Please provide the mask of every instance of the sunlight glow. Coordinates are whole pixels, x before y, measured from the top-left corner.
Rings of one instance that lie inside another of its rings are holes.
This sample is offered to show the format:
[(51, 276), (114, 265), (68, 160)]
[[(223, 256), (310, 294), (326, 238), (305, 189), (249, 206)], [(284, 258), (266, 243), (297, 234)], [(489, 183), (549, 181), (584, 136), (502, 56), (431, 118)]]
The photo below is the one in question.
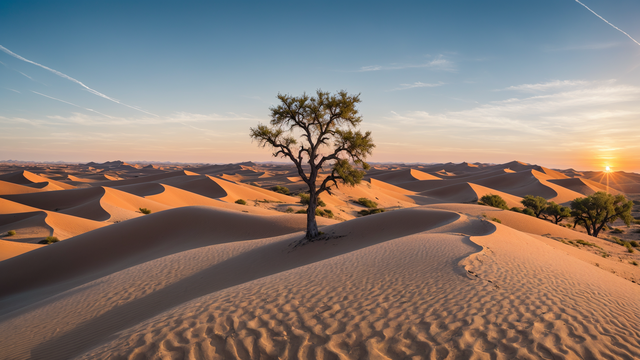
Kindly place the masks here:
[(605, 170), (606, 172), (610, 172), (611, 170), (609, 166), (606, 166)]

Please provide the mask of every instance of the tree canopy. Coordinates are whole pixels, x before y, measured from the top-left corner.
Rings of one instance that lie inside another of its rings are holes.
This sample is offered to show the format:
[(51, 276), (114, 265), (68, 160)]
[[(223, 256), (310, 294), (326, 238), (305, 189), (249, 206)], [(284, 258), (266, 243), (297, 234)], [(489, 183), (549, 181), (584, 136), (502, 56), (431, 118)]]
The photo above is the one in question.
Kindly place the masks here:
[(550, 216), (553, 220), (555, 224), (557, 224), (564, 219), (571, 216), (571, 212), (570, 208), (563, 206), (552, 201), (547, 203), (546, 209), (544, 211), (545, 214)]
[[(375, 147), (369, 131), (363, 133), (356, 128), (363, 122), (356, 105), (361, 101), (359, 95), (351, 95), (343, 90), (333, 94), (318, 90), (315, 96), (310, 96), (305, 93), (300, 96), (278, 94), (279, 104), (270, 108), (270, 126), (262, 124), (250, 129), (250, 137), (264, 147), (271, 147), (274, 151), (273, 156), (287, 158), (293, 162), (302, 180), (308, 185), (310, 200), (307, 212), (307, 226), (306, 239), (311, 240), (319, 235), (315, 218), (318, 195), (326, 191), (330, 194), (332, 185), (338, 187), (338, 182), (351, 186), (358, 184), (370, 167), (365, 161)], [(330, 167), (330, 173), (317, 185), (319, 173), (326, 167)]]
[(585, 198), (577, 198), (571, 202), (571, 215), (574, 219), (574, 226), (579, 225), (583, 226), (591, 236), (597, 237), (606, 224), (611, 223), (618, 219), (622, 219), (628, 227), (632, 222), (631, 210), (633, 206), (633, 201), (627, 201), (624, 195), (614, 195), (601, 191), (593, 194)]
[(483, 204), (485, 205), (507, 210), (509, 209), (506, 202), (501, 196), (497, 195), (489, 194), (485, 194), (487, 195), (482, 196), (479, 201)]
[(532, 210), (535, 217), (539, 218), (544, 212), (547, 207), (547, 200), (540, 196), (526, 195), (521, 202), (524, 207)]

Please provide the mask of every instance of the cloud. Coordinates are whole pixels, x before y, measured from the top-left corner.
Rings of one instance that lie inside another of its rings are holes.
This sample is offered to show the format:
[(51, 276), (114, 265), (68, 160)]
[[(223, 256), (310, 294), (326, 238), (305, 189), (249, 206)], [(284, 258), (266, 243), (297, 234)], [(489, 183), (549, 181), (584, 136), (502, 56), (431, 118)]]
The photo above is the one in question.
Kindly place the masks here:
[(14, 89), (8, 88), (4, 88), (7, 90), (17, 93), (22, 93), (19, 91)]
[(38, 95), (54, 100), (71, 105), (88, 111), (93, 112), (98, 114), (109, 118), (114, 118), (110, 116), (91, 109), (80, 106), (67, 101), (63, 100), (47, 95), (34, 91), (30, 91)]
[(559, 89), (585, 86), (591, 83), (587, 81), (575, 80), (555, 80), (548, 82), (544, 83), (532, 84), (525, 84), (514, 86), (507, 87), (507, 88), (503, 90), (510, 90), (526, 92), (540, 92)]
[(388, 70), (397, 70), (413, 68), (431, 68), (439, 70), (448, 71), (454, 71), (455, 69), (453, 62), (444, 58), (441, 54), (438, 57), (428, 62), (420, 64), (408, 64), (396, 65), (382, 66), (378, 65), (364, 66), (357, 71), (360, 72), (383, 71)]
[(412, 84), (400, 84), (400, 87), (391, 90), (389, 91), (394, 91), (405, 90), (415, 88), (432, 87), (436, 87), (444, 85), (445, 84), (441, 82), (434, 84), (424, 83), (420, 82), (416, 82)]
[(578, 0), (575, 1), (584, 7), (599, 18), (608, 24), (612, 27), (625, 35), (638, 45), (640, 45), (640, 42), (639, 42), (632, 37), (627, 33), (614, 25), (605, 19), (594, 11)]
[[(15, 53), (0, 45), (0, 50), (18, 59), (37, 66), (49, 71), (61, 77), (69, 80), (78, 84), (84, 88), (91, 93), (116, 103), (130, 108), (153, 116), (158, 116), (158, 115), (148, 112), (137, 107), (126, 104), (99, 92), (87, 86), (78, 80), (67, 75), (63, 73), (43, 65), (27, 59)], [(20, 73), (30, 78), (30, 77), (22, 73)]]
[(521, 98), (513, 98), (487, 103), (467, 110), (436, 113), (429, 113), (425, 111), (416, 111), (401, 113), (393, 112), (387, 119), (401, 124), (398, 128), (411, 126), (414, 134), (423, 133), (445, 133), (449, 136), (457, 136), (468, 139), (491, 138), (504, 142), (510, 139), (514, 141), (548, 141), (548, 139), (559, 139), (563, 141), (572, 136), (584, 136), (585, 142), (604, 134), (617, 134), (622, 141), (634, 137), (637, 143), (637, 130), (637, 119), (640, 114), (640, 87), (610, 83), (594, 83), (577, 81), (574, 88), (563, 91), (561, 87), (546, 86), (548, 83), (520, 85), (513, 88), (554, 89), (552, 93)]

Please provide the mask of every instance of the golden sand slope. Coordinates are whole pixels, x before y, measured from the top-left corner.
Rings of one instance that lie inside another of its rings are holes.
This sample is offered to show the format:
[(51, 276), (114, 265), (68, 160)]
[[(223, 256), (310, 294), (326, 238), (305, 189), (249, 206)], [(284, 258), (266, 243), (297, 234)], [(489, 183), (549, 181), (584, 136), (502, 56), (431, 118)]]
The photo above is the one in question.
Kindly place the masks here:
[[(6, 314), (0, 318), (0, 333), (6, 358), (87, 359), (198, 358), (207, 359), (259, 358), (318, 359), (494, 358), (498, 359), (579, 358), (609, 358), (632, 359), (640, 357), (639, 308), (631, 306), (640, 297), (640, 287), (567, 254), (521, 232), (461, 212), (478, 205), (461, 205), (459, 213), (422, 207), (383, 213), (323, 227), (329, 239), (296, 248), (292, 245), (302, 234), (242, 241), (238, 233), (251, 234), (278, 229), (266, 218), (208, 209), (208, 221), (198, 221), (200, 208), (192, 208), (188, 214), (177, 213), (184, 209), (171, 210), (108, 227), (0, 263), (0, 274), (10, 267), (20, 276), (0, 277), (1, 304)], [(41, 266), (60, 268), (60, 277), (51, 280), (38, 275), (40, 264), (36, 257), (49, 261)], [(96, 255), (82, 264), (69, 264), (65, 257), (78, 252)], [(166, 223), (171, 218), (194, 222), (172, 232)], [(132, 225), (157, 232), (136, 234)], [(131, 234), (119, 241), (110, 234)], [(28, 289), (30, 306), (22, 303)], [(37, 296), (47, 299), (34, 304)]]
[(39, 192), (44, 191), (41, 189), (17, 184), (0, 180), (0, 195), (9, 195), (29, 193)]
[(0, 261), (8, 259), (36, 249), (46, 245), (33, 244), (10, 241), (0, 240)]

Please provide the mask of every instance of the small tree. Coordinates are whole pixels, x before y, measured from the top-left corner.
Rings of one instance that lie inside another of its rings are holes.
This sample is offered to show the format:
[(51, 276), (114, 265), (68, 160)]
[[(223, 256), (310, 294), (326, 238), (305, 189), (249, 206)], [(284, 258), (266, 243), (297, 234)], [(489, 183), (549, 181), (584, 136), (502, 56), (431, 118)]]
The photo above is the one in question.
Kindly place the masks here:
[(611, 223), (619, 218), (623, 220), (627, 226), (630, 226), (632, 219), (631, 212), (633, 205), (633, 201), (627, 201), (624, 195), (614, 195), (604, 192), (597, 192), (585, 198), (577, 198), (571, 202), (571, 214), (574, 218), (574, 226), (579, 225), (583, 226), (591, 236), (597, 237), (601, 230), (605, 227), (607, 223)]
[(525, 208), (531, 209), (535, 215), (538, 219), (544, 212), (547, 207), (547, 200), (540, 196), (526, 195), (521, 202)]
[[(251, 138), (259, 142), (262, 147), (269, 146), (275, 150), (272, 156), (288, 158), (294, 163), (302, 180), (308, 185), (310, 201), (307, 211), (307, 228), (305, 240), (312, 240), (319, 235), (316, 219), (317, 198), (319, 194), (326, 191), (331, 195), (331, 186), (338, 186), (338, 180), (351, 187), (360, 182), (369, 166), (365, 161), (366, 157), (372, 153), (374, 145), (370, 132), (362, 133), (355, 128), (363, 121), (356, 106), (360, 101), (359, 95), (350, 95), (345, 91), (332, 94), (318, 90), (314, 98), (304, 94), (298, 97), (279, 94), (280, 104), (270, 108), (271, 116), (270, 126), (260, 124), (251, 130)], [(317, 186), (318, 175), (322, 168), (331, 164), (331, 173)], [(363, 170), (353, 166), (358, 164)]]
[(545, 214), (552, 217), (555, 224), (557, 224), (562, 220), (571, 216), (571, 212), (570, 208), (557, 204), (552, 201), (547, 204), (547, 206), (545, 210)]
[(502, 209), (507, 210), (509, 209), (505, 200), (501, 197), (498, 195), (488, 194), (481, 197), (480, 202), (485, 205)]

